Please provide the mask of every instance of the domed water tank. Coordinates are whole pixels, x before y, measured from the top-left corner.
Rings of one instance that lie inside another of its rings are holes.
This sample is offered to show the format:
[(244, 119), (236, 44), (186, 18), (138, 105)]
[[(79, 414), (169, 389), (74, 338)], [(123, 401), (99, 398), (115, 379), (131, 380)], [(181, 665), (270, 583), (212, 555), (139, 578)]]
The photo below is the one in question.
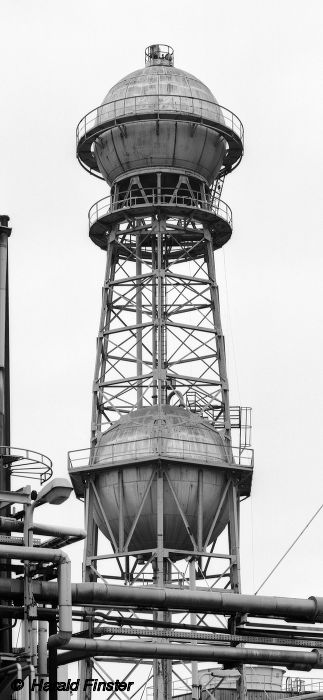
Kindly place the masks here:
[[(225, 123), (222, 111), (210, 89), (195, 76), (173, 66), (173, 55), (170, 46), (163, 53), (159, 44), (146, 49), (146, 66), (129, 74), (110, 89), (97, 113), (96, 125), (109, 123), (109, 127), (95, 142), (94, 152), (99, 170), (109, 184), (122, 175), (149, 169), (154, 171), (169, 167), (173, 171), (188, 172), (202, 176), (208, 184), (212, 182), (220, 170), (226, 150), (226, 143), (222, 135), (217, 131), (216, 126)], [(113, 125), (114, 120), (118, 120), (118, 125)]]
[[(192, 543), (173, 495), (173, 490), (195, 538), (197, 537), (197, 501), (199, 470), (203, 469), (203, 522), (204, 538), (208, 533), (227, 482), (225, 470), (228, 461), (222, 436), (207, 421), (185, 409), (165, 405), (159, 409), (155, 406), (134, 411), (118, 421), (101, 436), (96, 450), (94, 462), (95, 466), (106, 465), (104, 469), (97, 471), (96, 484), (102, 506), (114, 535), (118, 540), (119, 514), (118, 471), (122, 469), (123, 479), (125, 539), (126, 539), (143, 500), (149, 481), (156, 468), (156, 461), (161, 459), (172, 487), (164, 479), (164, 547), (192, 550)], [(156, 483), (153, 482), (129, 546), (132, 550), (156, 548)], [(211, 541), (217, 538), (228, 522), (228, 510), (225, 504), (212, 534)], [(103, 534), (109, 539), (109, 531), (101, 511), (96, 504), (93, 516)]]

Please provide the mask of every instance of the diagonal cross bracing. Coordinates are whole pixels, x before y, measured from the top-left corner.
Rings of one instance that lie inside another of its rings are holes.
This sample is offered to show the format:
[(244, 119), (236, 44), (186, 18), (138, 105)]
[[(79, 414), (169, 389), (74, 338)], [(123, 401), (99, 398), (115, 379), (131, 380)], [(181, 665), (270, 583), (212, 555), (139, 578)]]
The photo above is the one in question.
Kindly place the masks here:
[[(115, 265), (107, 272), (103, 302), (100, 349), (97, 364), (97, 410), (103, 415), (113, 414), (111, 420), (115, 420), (119, 410), (131, 410), (139, 405), (135, 395), (140, 391), (142, 405), (151, 405), (155, 400), (157, 375), (164, 377), (159, 380), (159, 389), (165, 397), (173, 387), (175, 381), (189, 406), (189, 400), (184, 397), (193, 390), (197, 392), (195, 401), (202, 401), (201, 411), (212, 420), (223, 412), (222, 387), (227, 382), (220, 369), (217, 338), (220, 320), (214, 325), (209, 272), (202, 256), (198, 259), (194, 256), (199, 249), (205, 257), (207, 250), (203, 227), (195, 225), (192, 221), (181, 221), (181, 225), (174, 219), (162, 223), (162, 233), (158, 233), (155, 220), (145, 221), (142, 228), (138, 222), (128, 222), (127, 229), (116, 228), (108, 244), (108, 255)], [(141, 367), (147, 366), (148, 373), (128, 371), (128, 367), (137, 363), (140, 355)], [(194, 232), (195, 239), (189, 246), (185, 240), (187, 231)], [(142, 310), (138, 322), (134, 323), (131, 317), (138, 314), (138, 293)], [(157, 339), (164, 355), (157, 358)], [(187, 274), (187, 265), (193, 266), (192, 274)], [(158, 235), (160, 252), (157, 261), (157, 247)], [(191, 376), (183, 370), (185, 365), (190, 369)], [(171, 257), (175, 246), (178, 254)], [(214, 404), (220, 407), (216, 414)], [(215, 393), (214, 385), (220, 387)], [(185, 265), (185, 274), (180, 273)]]

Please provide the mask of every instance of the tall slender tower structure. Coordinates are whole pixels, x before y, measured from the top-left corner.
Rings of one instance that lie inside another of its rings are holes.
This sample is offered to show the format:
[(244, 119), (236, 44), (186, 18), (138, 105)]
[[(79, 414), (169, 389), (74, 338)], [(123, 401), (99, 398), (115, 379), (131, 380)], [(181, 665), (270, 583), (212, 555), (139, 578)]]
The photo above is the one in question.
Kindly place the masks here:
[[(10, 389), (9, 366), (9, 305), (8, 240), (11, 234), (11, 229), (9, 226), (9, 216), (5, 215), (0, 215), (0, 445), (10, 445)], [(0, 628), (0, 649), (8, 653), (11, 649), (12, 639), (9, 620), (5, 620), (2, 631)], [(9, 491), (11, 483), (10, 472), (4, 465), (0, 457), (0, 491)], [(0, 564), (1, 568), (1, 575), (10, 578), (10, 563), (2, 561)], [(6, 515), (10, 514), (9, 506), (6, 510)]]
[[(86, 115), (77, 127), (77, 152), (80, 163), (90, 173), (107, 181), (112, 193), (94, 205), (89, 213), (90, 238), (107, 256), (95, 366), (90, 449), (70, 454), (70, 473), (77, 496), (84, 499), (87, 536), (83, 573), (85, 581), (122, 579), (126, 586), (142, 585), (223, 588), (240, 592), (239, 529), (239, 503), (251, 493), (252, 452), (248, 447), (249, 410), (230, 406), (224, 339), (222, 331), (214, 255), (232, 236), (232, 217), (230, 209), (220, 198), (224, 179), (240, 162), (243, 151), (243, 128), (239, 118), (218, 103), (209, 89), (199, 79), (175, 67), (172, 47), (154, 44), (145, 50), (145, 66), (122, 79), (108, 93), (101, 106)], [(187, 641), (199, 639), (199, 628), (206, 624), (233, 630), (236, 621), (184, 614), (180, 618), (168, 610), (141, 621), (142, 634), (150, 639), (184, 634)], [(173, 694), (172, 682), (188, 677), (187, 667), (183, 673), (179, 664), (156, 659), (147, 677), (152, 679), (155, 700), (169, 699)], [(129, 636), (138, 634), (138, 613), (124, 613)], [(199, 681), (197, 664), (192, 662), (190, 686), (196, 700)], [(82, 662), (83, 677), (89, 677), (95, 660)], [(96, 634), (95, 626), (89, 622), (89, 635)], [(117, 626), (110, 633), (121, 634)]]

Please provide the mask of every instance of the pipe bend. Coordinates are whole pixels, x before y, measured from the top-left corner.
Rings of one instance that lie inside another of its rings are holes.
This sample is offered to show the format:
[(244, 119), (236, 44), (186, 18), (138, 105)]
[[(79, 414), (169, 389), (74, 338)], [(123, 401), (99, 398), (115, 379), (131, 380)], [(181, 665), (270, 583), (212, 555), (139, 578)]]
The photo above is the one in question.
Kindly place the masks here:
[(64, 550), (58, 550), (58, 589), (59, 611), (59, 629), (57, 634), (51, 635), (48, 640), (48, 647), (51, 648), (56, 647), (56, 648), (65, 646), (68, 643), (72, 636), (72, 603), (71, 580), (71, 563), (70, 558)]
[(316, 622), (323, 622), (323, 597), (310, 596), (308, 600), (310, 600), (314, 602), (315, 608), (314, 613), (311, 619), (311, 621)]
[(59, 618), (59, 630), (57, 634), (51, 636), (48, 641), (48, 646), (63, 646), (68, 643), (72, 635), (72, 604), (71, 581), (71, 560), (67, 553), (63, 550), (59, 549), (27, 547), (28, 546), (0, 545), (0, 558), (25, 560), (30, 561), (47, 561), (58, 563), (58, 596)]
[(322, 649), (313, 648), (315, 649), (311, 650), (316, 654), (317, 659), (317, 663), (315, 664), (314, 668), (323, 668), (323, 653)]
[(58, 550), (56, 550), (58, 554), (58, 561), (65, 564), (69, 565), (71, 564), (71, 560), (69, 556), (64, 550), (60, 549)]
[(59, 631), (58, 633), (53, 635), (49, 636), (47, 646), (49, 648), (59, 648), (65, 646), (70, 640), (72, 636), (72, 631)]

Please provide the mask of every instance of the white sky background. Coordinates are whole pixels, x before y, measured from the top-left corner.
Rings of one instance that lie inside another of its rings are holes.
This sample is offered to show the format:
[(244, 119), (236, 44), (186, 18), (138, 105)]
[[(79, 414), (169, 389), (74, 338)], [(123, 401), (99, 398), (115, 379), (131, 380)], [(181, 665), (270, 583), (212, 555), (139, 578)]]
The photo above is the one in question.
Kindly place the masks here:
[[(89, 445), (91, 393), (105, 256), (88, 238), (87, 211), (93, 203), (108, 194), (107, 185), (84, 172), (75, 159), (75, 127), (84, 114), (99, 105), (111, 86), (126, 74), (144, 65), (144, 47), (158, 41), (175, 47), (175, 65), (196, 75), (209, 86), (220, 103), (238, 114), (245, 126), (246, 148), (242, 164), (226, 181), (222, 197), (233, 209), (234, 233), (225, 250), (228, 296), (225, 289), (223, 252), (216, 253), (231, 390), (231, 403), (253, 406), (255, 473), (252, 499), (253, 527), (250, 502), (242, 506), (242, 590), (252, 593), (323, 500), (323, 473), (321, 429), (323, 415), (322, 236), (320, 229), (322, 173), (322, 0), (209, 1), (111, 2), (100, 0), (2, 0), (0, 7), (1, 40), (0, 45), (1, 134), (0, 213), (10, 214), (13, 230), (10, 245), (12, 444), (44, 452), (54, 460), (55, 475), (66, 475), (66, 451)], [(262, 593), (305, 597), (322, 594), (323, 568), (323, 511), (264, 588)], [(72, 498), (66, 506), (44, 508), (36, 514), (50, 522), (63, 522), (83, 526), (83, 507)], [(74, 545), (73, 580), (81, 580), (81, 548)], [(228, 315), (229, 300), (232, 334)]]

